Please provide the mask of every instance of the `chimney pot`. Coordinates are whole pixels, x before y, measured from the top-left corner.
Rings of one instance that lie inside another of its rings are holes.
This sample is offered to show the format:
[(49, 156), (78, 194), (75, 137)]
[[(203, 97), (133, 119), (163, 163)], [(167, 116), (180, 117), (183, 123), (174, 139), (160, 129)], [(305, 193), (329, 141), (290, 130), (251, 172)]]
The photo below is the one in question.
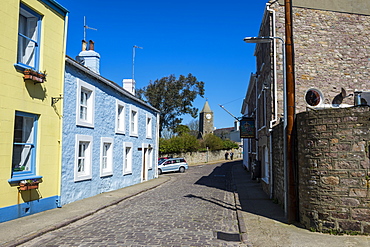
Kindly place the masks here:
[(89, 50), (94, 50), (94, 41), (90, 40), (89, 43)]
[(82, 40), (82, 51), (86, 51), (86, 47), (87, 43), (85, 40)]

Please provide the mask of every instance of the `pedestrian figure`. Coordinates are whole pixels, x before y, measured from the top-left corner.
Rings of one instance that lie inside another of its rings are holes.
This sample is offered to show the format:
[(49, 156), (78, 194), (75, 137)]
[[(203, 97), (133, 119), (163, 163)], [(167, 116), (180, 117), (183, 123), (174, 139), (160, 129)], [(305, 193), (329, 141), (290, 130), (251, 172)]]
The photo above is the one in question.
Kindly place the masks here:
[(225, 154), (225, 160), (228, 160), (229, 153), (227, 151)]
[(230, 155), (230, 160), (233, 160), (233, 156), (234, 154), (231, 150)]

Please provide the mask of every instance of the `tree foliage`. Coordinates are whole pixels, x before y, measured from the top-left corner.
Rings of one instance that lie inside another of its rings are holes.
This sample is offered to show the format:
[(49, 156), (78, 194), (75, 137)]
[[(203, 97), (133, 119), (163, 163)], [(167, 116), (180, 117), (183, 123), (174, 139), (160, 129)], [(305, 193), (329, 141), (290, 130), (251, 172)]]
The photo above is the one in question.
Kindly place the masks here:
[(159, 110), (160, 110), (160, 134), (166, 128), (173, 129), (182, 122), (181, 115), (190, 114), (193, 118), (197, 117), (198, 109), (193, 106), (193, 102), (199, 94), (202, 98), (204, 94), (204, 82), (198, 81), (196, 77), (189, 73), (187, 76), (180, 75), (178, 79), (173, 75), (159, 79), (149, 83), (149, 85), (141, 89), (137, 90), (137, 96)]
[(189, 152), (202, 151), (211, 150), (209, 151), (224, 150), (236, 149), (239, 147), (238, 144), (228, 139), (224, 140), (212, 134), (207, 134), (204, 139), (198, 139), (194, 136), (188, 133), (184, 133), (184, 134), (173, 137), (169, 139), (160, 138), (159, 145), (159, 150), (160, 154), (168, 154)]
[(182, 124), (179, 125), (174, 128), (174, 132), (179, 136), (186, 134), (189, 134), (190, 130), (190, 128), (186, 125), (180, 125)]

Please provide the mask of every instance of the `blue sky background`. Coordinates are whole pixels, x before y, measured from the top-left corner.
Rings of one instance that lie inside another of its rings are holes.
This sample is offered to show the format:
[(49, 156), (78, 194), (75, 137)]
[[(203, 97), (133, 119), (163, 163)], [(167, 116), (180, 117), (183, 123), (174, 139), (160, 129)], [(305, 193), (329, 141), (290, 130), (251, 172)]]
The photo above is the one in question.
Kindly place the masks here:
[[(101, 75), (119, 84), (125, 79), (132, 79), (132, 52), (134, 44), (144, 49), (136, 49), (135, 62), (135, 72), (136, 88), (142, 88), (152, 81), (173, 74), (177, 77), (191, 73), (199, 80), (205, 82), (205, 98), (198, 97), (193, 105), (201, 110), (207, 97), (210, 106), (214, 113), (214, 127), (219, 128), (232, 127), (234, 120), (226, 111), (219, 107), (219, 103), (237, 117), (241, 116), (241, 105), (247, 89), (250, 74), (255, 71), (254, 44), (245, 44), (242, 39), (247, 36), (257, 36), (266, 2), (265, 0), (231, 0), (227, 1), (215, 0), (189, 0), (185, 1), (163, 0), (137, 0), (133, 1), (123, 0), (89, 0), (85, 1), (73, 0), (56, 0), (70, 11), (69, 16), (67, 47), (67, 54), (73, 58), (81, 51), (81, 42), (84, 34), (83, 21), (85, 16), (87, 25), (98, 30), (86, 30), (86, 39), (95, 41), (95, 50), (101, 55), (100, 68)], [(193, 119), (186, 115), (182, 124), (187, 124)]]

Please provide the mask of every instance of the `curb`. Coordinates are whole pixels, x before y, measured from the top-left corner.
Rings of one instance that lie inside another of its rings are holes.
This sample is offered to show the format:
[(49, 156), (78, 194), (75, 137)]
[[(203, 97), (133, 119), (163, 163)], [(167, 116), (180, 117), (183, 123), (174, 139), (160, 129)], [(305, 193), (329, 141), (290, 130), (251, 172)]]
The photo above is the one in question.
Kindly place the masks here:
[(79, 220), (83, 219), (109, 207), (116, 205), (123, 201), (151, 190), (157, 187), (170, 181), (171, 179), (169, 176), (166, 180), (153, 186), (139, 191), (127, 196), (125, 196), (117, 200), (111, 202), (98, 208), (77, 217), (71, 218), (64, 222), (58, 224), (54, 224), (37, 231), (38, 232), (31, 233), (21, 238), (15, 239), (17, 240), (12, 240), (11, 243), (7, 242), (8, 243), (3, 243), (2, 247), (15, 247), (21, 244), (23, 244), (45, 234), (56, 230), (71, 224)]

